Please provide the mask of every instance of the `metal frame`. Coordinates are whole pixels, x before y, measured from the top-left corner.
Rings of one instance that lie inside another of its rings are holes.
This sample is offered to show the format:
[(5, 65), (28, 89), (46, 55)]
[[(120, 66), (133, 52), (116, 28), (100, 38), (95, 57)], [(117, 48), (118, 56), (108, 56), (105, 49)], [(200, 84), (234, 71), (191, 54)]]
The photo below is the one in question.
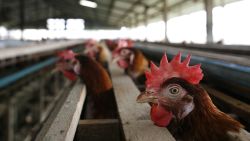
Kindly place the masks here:
[[(97, 9), (92, 9), (85, 7), (83, 7), (78, 4), (78, 0), (66, 0), (62, 1), (58, 0), (33, 0), (5, 1), (1, 0), (1, 8), (11, 8), (13, 12), (11, 20), (6, 22), (10, 27), (19, 27), (22, 29), (28, 26), (34, 26), (36, 27), (47, 24), (45, 22), (46, 18), (56, 17), (66, 17), (84, 18), (89, 28), (90, 27), (96, 28), (101, 27), (113, 27), (117, 28), (123, 26), (129, 26), (129, 27), (143, 23), (145, 24), (145, 19), (149, 19), (156, 16), (163, 15), (163, 20), (166, 21), (167, 19), (167, 13), (172, 10), (183, 5), (184, 4), (192, 0), (182, 0), (176, 3), (171, 5), (167, 5), (166, 0), (157, 0), (148, 4), (149, 1), (135, 0), (114, 0), (104, 1), (94, 0), (98, 5)], [(204, 7), (207, 12), (207, 43), (213, 43), (212, 28), (212, 11), (214, 0), (197, 0), (204, 3)], [(146, 9), (150, 10), (154, 9), (155, 11), (149, 14), (145, 14), (145, 10), (136, 11), (136, 9), (140, 7), (149, 7)], [(117, 5), (117, 2), (127, 4), (125, 5), (131, 4), (127, 7), (123, 7), (122, 5)], [(168, 41), (166, 34), (165, 36), (165, 41)]]

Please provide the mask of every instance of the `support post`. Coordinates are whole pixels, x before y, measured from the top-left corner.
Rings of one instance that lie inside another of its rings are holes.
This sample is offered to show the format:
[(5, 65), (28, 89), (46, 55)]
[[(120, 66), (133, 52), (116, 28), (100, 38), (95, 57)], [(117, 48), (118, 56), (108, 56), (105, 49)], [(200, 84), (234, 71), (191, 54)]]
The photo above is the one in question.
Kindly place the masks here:
[[(145, 28), (147, 28), (148, 22), (148, 8), (150, 7), (146, 6), (144, 8), (144, 22)], [(147, 40), (147, 33), (145, 35), (145, 43)], [(147, 32), (147, 30), (145, 31)]]
[(39, 4), (39, 0), (36, 0), (34, 4), (34, 6), (36, 10), (35, 9), (36, 20), (39, 20), (40, 15), (39, 12), (40, 9)]
[(40, 113), (39, 117), (39, 121), (42, 125), (42, 123), (45, 119), (44, 116), (45, 118), (44, 114), (45, 104), (45, 83), (46, 85), (45, 79), (41, 79), (40, 82), (39, 97), (39, 115)]
[(135, 13), (134, 17), (135, 15), (134, 19), (135, 17), (135, 26), (136, 28), (139, 24), (139, 14), (137, 13)]
[(170, 42), (168, 41), (167, 32), (167, 24), (168, 16), (167, 18), (168, 14), (168, 8), (167, 10), (168, 4), (168, 0), (163, 0), (163, 20), (165, 24), (165, 30), (164, 34), (165, 32), (164, 36), (165, 34), (164, 42), (168, 42), (166, 43)]
[(20, 24), (21, 36), (21, 40), (23, 40), (23, 32), (25, 24), (25, 2), (24, 4), (25, 0), (19, 0), (19, 19), (20, 23), (18, 24)]
[[(2, 9), (3, 5), (2, 7), (3, 3), (2, 0), (0, 0), (0, 21), (4, 21), (3, 17), (2, 19), (3, 15), (2, 13)], [(5, 39), (3, 38), (5, 37), (0, 35), (0, 40)], [(0, 22), (1, 25), (3, 23), (1, 22)]]
[(3, 0), (0, 0), (0, 19), (2, 22), (3, 18), (2, 20), (3, 15), (2, 12), (3, 4)]
[(128, 20), (129, 28), (132, 28), (133, 24), (132, 22), (133, 18), (132, 17), (128, 17)]
[(207, 38), (207, 44), (212, 44), (213, 42), (213, 17), (212, 13), (213, 7), (213, 0), (204, 0), (205, 7), (206, 13), (206, 22)]
[(131, 20), (132, 24), (132, 27), (136, 27), (136, 18), (134, 13), (131, 17), (132, 21)]

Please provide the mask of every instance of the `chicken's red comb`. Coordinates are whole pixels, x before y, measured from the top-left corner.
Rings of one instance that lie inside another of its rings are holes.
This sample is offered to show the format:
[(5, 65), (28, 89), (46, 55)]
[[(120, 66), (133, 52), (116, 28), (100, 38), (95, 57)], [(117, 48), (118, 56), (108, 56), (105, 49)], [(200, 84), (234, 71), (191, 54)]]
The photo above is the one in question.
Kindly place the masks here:
[(71, 50), (63, 50), (65, 51), (61, 51), (57, 53), (57, 56), (65, 60), (70, 59), (75, 59), (75, 55), (77, 55)]
[(127, 41), (128, 47), (133, 47), (134, 43), (132, 40), (128, 39)]
[(160, 89), (160, 85), (166, 80), (170, 78), (176, 77), (184, 79), (190, 83), (193, 84), (198, 84), (203, 77), (203, 75), (202, 71), (200, 67), (202, 65), (198, 64), (193, 66), (189, 66), (190, 58), (191, 60), (191, 55), (188, 55), (184, 61), (182, 63), (181, 60), (181, 54), (180, 52), (170, 61), (172, 62), (168, 62), (168, 60), (166, 54), (164, 54), (161, 60), (160, 65), (158, 68), (154, 63), (151, 62), (151, 67), (150, 65), (151, 70), (146, 72), (145, 71), (146, 79), (146, 85), (147, 89), (152, 90), (158, 91)]
[(118, 46), (117, 44), (118, 48), (128, 47), (132, 47), (133, 46), (133, 42), (130, 40), (121, 39), (119, 40), (118, 41)]

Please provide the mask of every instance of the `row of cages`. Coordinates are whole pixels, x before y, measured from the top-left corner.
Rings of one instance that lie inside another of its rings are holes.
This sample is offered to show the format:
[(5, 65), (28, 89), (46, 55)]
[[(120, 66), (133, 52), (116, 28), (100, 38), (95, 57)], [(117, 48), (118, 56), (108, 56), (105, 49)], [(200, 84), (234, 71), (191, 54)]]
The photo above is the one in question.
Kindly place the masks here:
[[(55, 106), (62, 97), (63, 95), (67, 95), (67, 89), (72, 87), (73, 83), (65, 78), (60, 72), (54, 71), (56, 60), (55, 53), (56, 51), (46, 53), (31, 55), (0, 60), (0, 141), (20, 141), (27, 140), (25, 141), (33, 140), (41, 128), (43, 124), (51, 113)], [(70, 47), (77, 51), (81, 50), (82, 46), (75, 47)]]

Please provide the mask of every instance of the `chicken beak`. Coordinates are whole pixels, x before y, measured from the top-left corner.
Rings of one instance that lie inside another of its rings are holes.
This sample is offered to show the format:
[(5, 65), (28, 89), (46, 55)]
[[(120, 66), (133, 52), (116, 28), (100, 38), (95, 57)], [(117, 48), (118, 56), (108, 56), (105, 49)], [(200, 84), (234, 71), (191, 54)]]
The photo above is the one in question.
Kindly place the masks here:
[(134, 64), (133, 63), (135, 56), (133, 53), (132, 56), (131, 54), (129, 58), (130, 60), (130, 64)]
[(158, 103), (158, 98), (159, 98), (156, 94), (147, 92), (146, 90), (145, 92), (143, 92), (138, 96), (136, 101), (139, 103)]
[(114, 58), (113, 57), (112, 63), (116, 63), (121, 59), (123, 58), (119, 56), (118, 56)]

